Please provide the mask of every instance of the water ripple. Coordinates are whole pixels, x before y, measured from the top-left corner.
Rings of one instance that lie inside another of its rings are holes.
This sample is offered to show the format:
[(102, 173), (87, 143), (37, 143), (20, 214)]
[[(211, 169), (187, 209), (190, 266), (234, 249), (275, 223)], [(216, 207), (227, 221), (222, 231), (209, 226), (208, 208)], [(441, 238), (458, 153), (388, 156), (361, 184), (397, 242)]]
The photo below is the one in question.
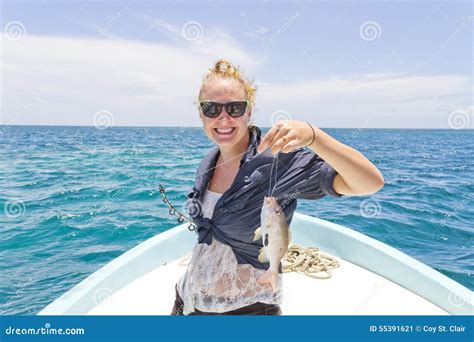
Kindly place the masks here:
[[(0, 211), (3, 215), (8, 201), (18, 201), (25, 209), (19, 217), (0, 216), (0, 266), (3, 272), (0, 287), (0, 314), (33, 314), (103, 265), (145, 240), (176, 225), (175, 219), (169, 215), (161, 200), (157, 184), (164, 184), (171, 201), (180, 207), (191, 187), (200, 161), (212, 144), (199, 128), (133, 128), (115, 127), (102, 131), (89, 127), (55, 127), (11, 126), (3, 130), (0, 143)], [(326, 131), (341, 141), (360, 150), (380, 168), (386, 180), (385, 189), (371, 197), (324, 198), (319, 201), (299, 200), (298, 211), (347, 226), (393, 246), (418, 259), (468, 287), (474, 289), (474, 254), (471, 249), (474, 238), (474, 189), (471, 172), (474, 167), (474, 149), (466, 145), (474, 139), (474, 132), (470, 130), (361, 130), (338, 129)], [(361, 202), (369, 198), (379, 204), (380, 211), (373, 218), (361, 215)]]

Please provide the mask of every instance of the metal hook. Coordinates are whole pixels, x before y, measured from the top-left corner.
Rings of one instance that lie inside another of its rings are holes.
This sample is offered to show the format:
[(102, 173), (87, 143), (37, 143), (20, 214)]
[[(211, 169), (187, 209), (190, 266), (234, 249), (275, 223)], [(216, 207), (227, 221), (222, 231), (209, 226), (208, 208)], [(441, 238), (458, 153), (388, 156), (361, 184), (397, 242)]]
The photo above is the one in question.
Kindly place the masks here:
[(195, 230), (196, 226), (191, 219), (184, 215), (179, 211), (170, 203), (165, 194), (165, 189), (160, 183), (159, 185), (159, 190), (162, 195), (163, 199), (163, 202), (166, 203), (169, 209), (169, 214), (172, 215), (177, 216), (177, 220), (179, 223), (183, 223), (185, 219), (189, 222), (188, 229), (191, 231)]

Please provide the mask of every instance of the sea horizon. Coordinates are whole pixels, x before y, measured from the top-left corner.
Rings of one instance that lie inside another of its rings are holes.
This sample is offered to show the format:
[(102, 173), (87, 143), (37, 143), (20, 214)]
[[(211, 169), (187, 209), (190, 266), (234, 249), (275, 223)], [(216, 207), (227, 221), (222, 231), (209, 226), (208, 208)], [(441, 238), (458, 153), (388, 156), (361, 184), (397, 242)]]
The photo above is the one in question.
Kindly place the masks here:
[[(468, 128), (454, 129), (449, 127), (443, 128), (410, 127), (372, 127), (368, 128), (362, 127), (317, 127), (323, 129), (335, 129), (358, 130), (432, 130), (455, 131), (470, 131), (474, 130), (474, 128)], [(0, 124), (0, 127), (83, 127), (98, 128), (98, 126), (92, 125), (51, 125), (17, 124), (12, 125), (8, 124)], [(116, 125), (115, 125), (105, 127), (108, 128), (172, 128), (204, 128), (201, 126), (185, 126), (187, 125), (169, 126), (165, 125), (161, 126), (138, 126)], [(268, 129), (272, 126), (263, 126), (257, 125), (259, 127)]]

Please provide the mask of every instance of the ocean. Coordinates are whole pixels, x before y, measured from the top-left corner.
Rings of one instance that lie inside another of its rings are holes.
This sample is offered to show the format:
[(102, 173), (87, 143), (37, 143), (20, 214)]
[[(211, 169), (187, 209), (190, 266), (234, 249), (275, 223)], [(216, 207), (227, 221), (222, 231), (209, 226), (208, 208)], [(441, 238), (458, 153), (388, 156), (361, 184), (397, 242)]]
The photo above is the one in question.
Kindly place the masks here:
[[(177, 225), (175, 217), (170, 216), (159, 192), (158, 183), (165, 186), (168, 197), (175, 207), (183, 208), (186, 195), (192, 187), (197, 166), (202, 158), (213, 145), (200, 128), (172, 127), (110, 127), (106, 129), (90, 127), (40, 126), (0, 126), (0, 314), (35, 314), (66, 291), (104, 265), (141, 242)], [(324, 129), (332, 136), (362, 152), (379, 167), (385, 177), (385, 187), (373, 196), (333, 198), (327, 197), (317, 201), (299, 200), (297, 211), (346, 226), (390, 245), (423, 262), (474, 291), (474, 209), (473, 202), (474, 130), (352, 129)]]

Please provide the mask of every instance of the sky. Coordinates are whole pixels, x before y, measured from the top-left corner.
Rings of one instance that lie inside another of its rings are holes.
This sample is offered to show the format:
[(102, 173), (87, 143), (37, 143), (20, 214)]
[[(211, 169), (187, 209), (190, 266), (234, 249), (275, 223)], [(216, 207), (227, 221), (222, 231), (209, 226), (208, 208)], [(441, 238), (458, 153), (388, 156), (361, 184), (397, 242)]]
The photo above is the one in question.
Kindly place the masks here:
[(471, 1), (198, 1), (54, 1), (50, 0), (22, 1), (2, 1), (1, 6), (1, 100), (0, 125), (95, 125), (102, 121), (118, 126), (202, 126), (195, 103), (203, 77), (218, 59), (225, 58), (235, 64), (257, 87), (256, 107), (253, 112), (254, 122), (263, 127), (270, 127), (279, 119), (308, 121), (319, 127), (364, 128), (474, 128), (472, 34), (474, 18)]

